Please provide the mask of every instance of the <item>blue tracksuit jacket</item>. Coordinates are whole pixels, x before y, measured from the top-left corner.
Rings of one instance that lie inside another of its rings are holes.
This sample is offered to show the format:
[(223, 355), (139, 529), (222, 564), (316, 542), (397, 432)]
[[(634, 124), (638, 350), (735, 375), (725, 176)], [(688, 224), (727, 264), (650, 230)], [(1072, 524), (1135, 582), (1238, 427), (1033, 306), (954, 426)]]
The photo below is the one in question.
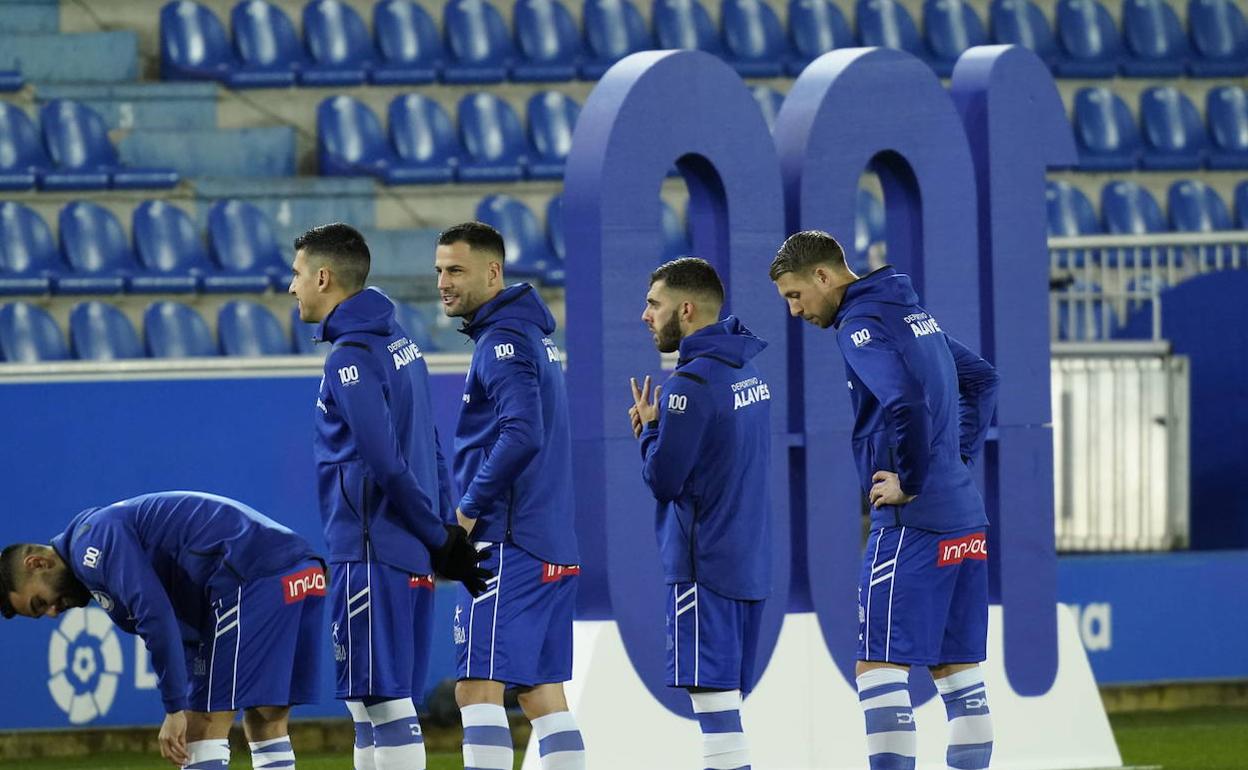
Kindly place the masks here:
[(844, 358), (854, 413), (853, 446), (864, 494), (871, 488), (873, 474), (879, 470), (897, 472), (902, 490), (918, 498), (903, 506), (884, 506), (871, 512), (872, 526), (902, 525), (942, 532), (987, 524), (983, 502), (965, 465), (980, 452), (995, 406), (999, 378), (992, 366), (942, 331), (936, 319), (920, 307), (909, 277), (886, 266), (849, 285), (836, 317), (837, 341)]
[(372, 557), (394, 568), (416, 574), (431, 574), (430, 550), (436, 550), (447, 538), (443, 522), (451, 503), (450, 478), (438, 446), (433, 420), (427, 368), (421, 351), (394, 320), (394, 304), (377, 289), (369, 288), (340, 303), (321, 323), (318, 338), (334, 343), (326, 360), (317, 403), (315, 452), (322, 523), (331, 562), (362, 561)]
[(199, 626), (214, 600), (235, 591), (244, 581), (277, 575), (316, 554), (302, 537), (239, 501), (200, 492), (176, 491), (143, 495), (79, 513), (51, 545), (119, 628), (144, 638), (167, 713), (187, 709), (188, 680), (183, 645), (199, 643)]
[(577, 565), (579, 558), (574, 526), (574, 505), (571, 472), (571, 444), (566, 387), (558, 349), (550, 336), (555, 330), (554, 319), (531, 285), (521, 283), (507, 288), (481, 307), (461, 330), (476, 343), (455, 436), (454, 477), (462, 495), (458, 506), (467, 517), (478, 519), (471, 536), (477, 541), (510, 542), (550, 564)]
[(639, 438), (643, 462), (643, 476), (656, 498), (656, 529), (666, 582), (699, 582), (720, 595), (739, 600), (766, 599), (771, 587), (770, 388), (751, 361), (767, 345), (731, 316), (682, 339), (677, 368), (662, 388), (659, 419), (645, 426)]

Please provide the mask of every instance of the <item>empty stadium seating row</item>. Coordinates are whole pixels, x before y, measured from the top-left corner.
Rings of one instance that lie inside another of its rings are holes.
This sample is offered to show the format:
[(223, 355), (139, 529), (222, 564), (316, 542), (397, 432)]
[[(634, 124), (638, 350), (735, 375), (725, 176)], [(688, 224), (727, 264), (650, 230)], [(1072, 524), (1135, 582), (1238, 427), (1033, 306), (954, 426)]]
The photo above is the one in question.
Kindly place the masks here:
[(1204, 182), (1196, 180), (1178, 180), (1169, 187), (1167, 198), (1168, 219), (1152, 194), (1135, 182), (1120, 180), (1107, 183), (1100, 193), (1100, 217), (1082, 190), (1066, 182), (1048, 181), (1047, 186), (1048, 234), (1052, 237), (1067, 237), (1107, 233), (1111, 234), (1134, 235), (1167, 232), (1207, 232), (1236, 229), (1248, 229), (1248, 180), (1239, 184), (1235, 192), (1235, 216), (1216, 191)]
[(1125, 0), (1121, 33), (1098, 0), (1058, 0), (1055, 35), (1042, 11), (1030, 0), (992, 0), (987, 27), (972, 7), (961, 0), (924, 0), (922, 33), (911, 14), (896, 0), (857, 0), (854, 8), (855, 36), (840, 9), (829, 0), (789, 0), (788, 32), (768, 3), (758, 0), (723, 0), (718, 29), (701, 0), (653, 0), (650, 30), (631, 0), (584, 0), (581, 30), (561, 0), (519, 0), (514, 5), (512, 34), (498, 10), (486, 0), (448, 0), (442, 12), (442, 30), (422, 7), (411, 0), (384, 0), (373, 7), (372, 36), (359, 13), (339, 0), (310, 0), (302, 11), (303, 43), (287, 15), (264, 0), (242, 0), (231, 11), (232, 44), (220, 19), (193, 0), (172, 0), (161, 12), (161, 71), (166, 79), (214, 79), (236, 88), (305, 85), (448, 82), (553, 81), (598, 77), (623, 56), (645, 49), (697, 48), (724, 58), (744, 76), (767, 77), (798, 73), (811, 60), (831, 49), (859, 45), (904, 49), (926, 60), (944, 77), (965, 49), (990, 42), (1022, 44), (1036, 51), (1059, 75), (1082, 77), (1175, 75), (1186, 71), (1196, 76), (1222, 76), (1248, 73), (1248, 29), (1235, 0), (1189, 0), (1186, 7), (1187, 31), (1167, 0)]
[(1216, 169), (1248, 169), (1248, 92), (1237, 86), (1218, 87), (1208, 91), (1205, 102), (1205, 120), (1187, 95), (1172, 86), (1151, 87), (1142, 92), (1139, 99), (1139, 127), (1124, 99), (1104, 86), (1082, 89), (1075, 94), (1072, 117), (1079, 151), (1079, 167), (1086, 170), (1124, 170), (1138, 166), (1147, 169), (1195, 169), (1204, 166)]
[[(217, 318), (217, 340), (198, 310), (180, 302), (161, 300), (149, 305), (143, 315), (143, 341), (125, 314), (115, 306), (97, 301), (80, 302), (70, 311), (68, 341), (49, 312), (36, 305), (17, 300), (0, 307), (0, 361), (26, 363), (75, 359), (101, 361), (142, 358), (180, 358), (218, 356), (260, 356), (322, 353), (314, 339), (317, 325), (300, 321), (297, 308), (291, 308), (290, 334), (264, 305), (244, 300), (232, 300), (221, 306)], [(404, 303), (396, 303), (396, 317), (410, 338), (424, 351), (436, 351), (426, 320), (418, 309)]]
[(75, 190), (117, 188), (166, 188), (175, 186), (179, 179), (178, 172), (168, 169), (126, 167), (120, 164), (103, 119), (91, 109), (74, 101), (60, 99), (47, 102), (39, 111), (41, 133), (21, 108), (6, 102), (0, 102), (0, 190), (20, 190), (35, 187), (46, 190)]

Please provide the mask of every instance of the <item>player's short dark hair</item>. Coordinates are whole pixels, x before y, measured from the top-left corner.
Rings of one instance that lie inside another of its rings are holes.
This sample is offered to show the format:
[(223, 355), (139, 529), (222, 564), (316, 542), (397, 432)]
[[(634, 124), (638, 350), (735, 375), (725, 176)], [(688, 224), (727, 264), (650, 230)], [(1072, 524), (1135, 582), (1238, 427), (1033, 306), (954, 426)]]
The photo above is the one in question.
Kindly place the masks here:
[(782, 274), (807, 270), (817, 265), (824, 264), (839, 268), (845, 268), (846, 264), (844, 250), (838, 241), (827, 232), (816, 230), (807, 230), (790, 235), (779, 249), (769, 268), (770, 279), (775, 282)]
[(503, 237), (494, 227), (479, 221), (471, 221), (454, 225), (442, 231), (438, 236), (437, 245), (450, 245), (460, 242), (465, 242), (472, 251), (481, 251), (496, 254), (500, 261), (505, 261), (505, 246)]
[(722, 307), (725, 293), (722, 282), (713, 266), (706, 260), (698, 257), (686, 256), (665, 263), (650, 274), (650, 285), (662, 280), (669, 289), (694, 293), (713, 300)]
[(327, 261), (334, 273), (348, 290), (357, 291), (364, 287), (371, 266), (371, 256), (363, 235), (359, 231), (347, 224), (339, 222), (312, 227), (294, 240), (295, 251), (304, 250), (306, 258)]
[(16, 613), (15, 609), (9, 600), (9, 594), (20, 587), (21, 581), (18, 574), (21, 558), (27, 550), (27, 544), (12, 544), (0, 551), (0, 614), (6, 619), (12, 618)]

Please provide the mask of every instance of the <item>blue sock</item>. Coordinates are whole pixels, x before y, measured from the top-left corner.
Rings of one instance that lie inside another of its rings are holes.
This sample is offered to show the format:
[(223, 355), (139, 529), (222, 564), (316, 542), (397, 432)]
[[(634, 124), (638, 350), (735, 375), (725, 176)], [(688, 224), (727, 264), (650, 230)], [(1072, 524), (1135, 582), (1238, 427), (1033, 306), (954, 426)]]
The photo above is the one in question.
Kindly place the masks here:
[(740, 715), (741, 693), (737, 690), (725, 691), (693, 692), (689, 693), (703, 736), (704, 767), (708, 770), (750, 770), (749, 745), (742, 726)]
[(981, 669), (977, 666), (934, 681), (945, 704), (949, 729), (949, 741), (946, 764), (955, 770), (983, 770), (989, 767), (993, 744), (993, 730)]
[(882, 667), (869, 670), (856, 678), (861, 707), (864, 711), (870, 770), (915, 770), (917, 743), (913, 713), (908, 690), (908, 670), (891, 667)]
[(421, 728), (413, 701), (409, 697), (373, 703), (367, 703), (365, 707), (372, 726), (374, 751), (373, 759), (376, 770), (426, 770), (426, 752)]
[(189, 758), (187, 764), (183, 765), (183, 770), (228, 770), (230, 754), (228, 739), (210, 739), (187, 743), (187, 750)]
[(461, 717), (464, 729), (463, 752), (465, 770), (509, 770), (513, 767), (514, 753), (508, 721), (503, 706), (492, 704), (473, 704), (461, 708)]
[(585, 749), (582, 736), (575, 719), (569, 711), (562, 711), (553, 713), (531, 720), (533, 736), (538, 742), (542, 770), (586, 770)]
[(277, 738), (255, 742), (249, 742), (253, 770), (293, 770), (295, 766), (295, 756), (289, 735)]
[(345, 702), (353, 721), (355, 736), (353, 756), (353, 764), (354, 770), (377, 770), (374, 761), (374, 731), (366, 709), (362, 702), (357, 700), (347, 700)]

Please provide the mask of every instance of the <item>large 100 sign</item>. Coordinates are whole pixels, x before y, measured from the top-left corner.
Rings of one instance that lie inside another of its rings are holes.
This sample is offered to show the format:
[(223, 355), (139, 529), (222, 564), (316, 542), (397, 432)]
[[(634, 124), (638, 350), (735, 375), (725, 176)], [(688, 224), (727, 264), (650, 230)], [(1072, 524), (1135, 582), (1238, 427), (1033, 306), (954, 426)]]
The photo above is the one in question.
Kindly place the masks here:
[[(984, 47), (969, 50), (958, 63), (948, 91), (922, 62), (904, 53), (882, 49), (847, 49), (826, 54), (806, 68), (786, 97), (772, 134), (742, 80), (722, 61), (694, 51), (636, 53), (612, 68), (592, 92), (579, 118), (565, 177), (569, 350), (580, 537), (587, 569), (579, 610), (584, 618), (614, 618), (629, 656), (651, 693), (677, 713), (688, 713), (687, 698), (662, 686), (664, 638), (661, 579), (647, 492), (640, 479), (636, 446), (625, 419), (627, 378), (655, 367), (654, 353), (636, 320), (660, 243), (660, 187), (674, 163), (689, 188), (688, 220), (694, 253), (712, 260), (727, 281), (729, 309), (771, 344), (758, 360), (772, 391), (775, 576), (756, 668), (761, 673), (773, 651), (786, 612), (815, 610), (830, 656), (851, 681), (857, 630), (855, 591), (860, 560), (861, 498), (850, 450), (851, 419), (842, 365), (832, 334), (790, 320), (767, 275), (767, 265), (786, 234), (816, 227), (851, 241), (860, 175), (870, 167), (885, 191), (889, 261), (911, 274), (924, 301), (948, 332), (992, 359), (1003, 377), (996, 431), (980, 466), (992, 525), (989, 537), (991, 597), (1004, 608), (1005, 667), (1011, 687), (1021, 695), (1041, 695), (1051, 688), (1058, 667), (1052, 504), (1044, 180), (1046, 167), (1075, 160), (1072, 132), (1050, 73), (1028, 50), (1011, 47)], [(914, 686), (918, 703), (932, 696), (929, 681)]]

